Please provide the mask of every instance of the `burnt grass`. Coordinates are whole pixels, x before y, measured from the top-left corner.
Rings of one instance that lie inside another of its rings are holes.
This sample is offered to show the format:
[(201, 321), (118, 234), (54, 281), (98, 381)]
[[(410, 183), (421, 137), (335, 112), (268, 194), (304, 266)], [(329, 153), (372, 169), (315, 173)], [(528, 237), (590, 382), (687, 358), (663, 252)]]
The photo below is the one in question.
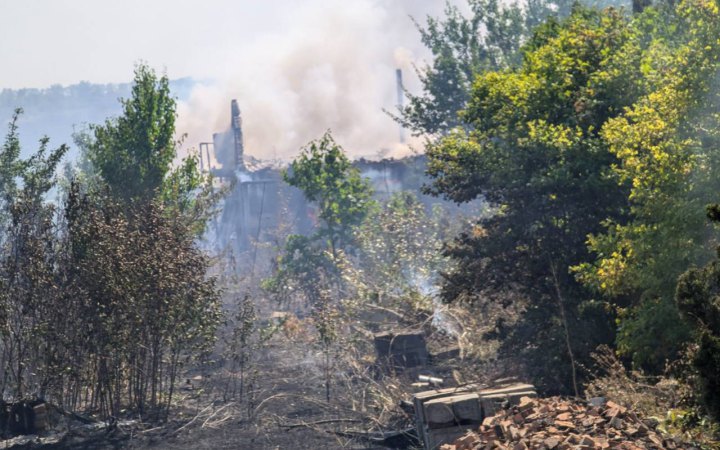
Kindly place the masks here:
[[(330, 404), (326, 402), (323, 372), (319, 362), (323, 359), (317, 348), (305, 340), (277, 339), (268, 344), (252, 368), (251, 398), (246, 394), (243, 399), (233, 398), (227, 394), (228, 382), (219, 366), (205, 372), (203, 379), (190, 389), (181, 385), (177, 403), (168, 422), (159, 426), (150, 424), (117, 429), (100, 439), (84, 442), (76, 441), (69, 448), (185, 450), (214, 449), (379, 449), (391, 448), (358, 436), (368, 430), (377, 430), (377, 424), (367, 420), (368, 414), (359, 414), (348, 407), (348, 396), (354, 395), (352, 386), (335, 386), (332, 391)], [(398, 426), (408, 426), (407, 420)]]

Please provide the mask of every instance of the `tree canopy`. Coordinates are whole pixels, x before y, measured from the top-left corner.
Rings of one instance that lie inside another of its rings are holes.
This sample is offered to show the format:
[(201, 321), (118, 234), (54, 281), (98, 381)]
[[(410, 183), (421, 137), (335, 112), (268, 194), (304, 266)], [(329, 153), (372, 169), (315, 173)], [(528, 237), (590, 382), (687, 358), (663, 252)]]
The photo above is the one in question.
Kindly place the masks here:
[(290, 235), (278, 261), (278, 273), (265, 284), (274, 290), (281, 291), (296, 288), (303, 290), (310, 301), (317, 300), (325, 283), (329, 283), (328, 277), (339, 282), (338, 264), (338, 252), (351, 250), (355, 242), (354, 229), (360, 225), (373, 205), (371, 188), (367, 180), (361, 178), (359, 171), (353, 167), (342, 149), (328, 132), (319, 139), (308, 144), (283, 175), (287, 183), (301, 190), (310, 203), (316, 207), (317, 225), (310, 236)]
[(135, 77), (131, 91), (131, 99), (121, 100), (123, 113), (120, 117), (108, 119), (103, 125), (96, 125), (91, 127), (93, 138), (89, 145), (88, 156), (94, 167), (111, 189), (115, 195), (126, 200), (151, 196), (160, 188), (176, 154), (175, 131), (176, 102), (171, 95), (167, 76), (158, 77), (154, 71), (143, 63), (135, 68)]
[[(514, 291), (529, 302), (526, 317), (528, 322), (512, 331), (514, 345), (523, 350), (533, 367), (544, 367), (547, 385), (570, 385), (557, 378), (560, 372), (570, 374), (567, 350), (559, 327), (551, 325), (561, 318), (562, 309), (569, 309), (567, 328), (585, 356), (598, 344), (613, 339), (607, 317), (584, 288), (568, 272), (568, 267), (590, 258), (585, 242), (588, 234), (600, 231), (602, 220), (623, 218), (627, 187), (605, 176), (616, 160), (599, 133), (604, 122), (617, 115), (640, 94), (634, 83), (635, 61), (622, 58), (631, 38), (627, 17), (611, 9), (602, 12), (577, 6), (564, 22), (550, 20), (536, 31), (523, 50), (523, 62), (519, 67), (480, 73), (473, 83), (470, 101), (460, 115), (468, 126), (457, 129), (428, 149), (428, 174), (434, 179), (429, 191), (461, 203), (482, 196), (496, 206), (497, 213), (460, 236), (447, 251), (460, 265), (446, 277), (444, 293), (445, 301), (480, 301), (492, 293)], [(547, 350), (556, 351), (547, 359)]]
[[(212, 195), (203, 187), (207, 179), (199, 174), (192, 156), (174, 170), (170, 165), (176, 156), (174, 134), (175, 104), (168, 94), (166, 76), (158, 80), (151, 68), (138, 65), (132, 99), (123, 102), (125, 115), (92, 128), (94, 134), (84, 141), (89, 172), (82, 178), (69, 171), (69, 179), (60, 187), (56, 173), (67, 146), (49, 150), (47, 137), (30, 159), (21, 159), (16, 112), (0, 153), (0, 362), (4, 375), (0, 384), (3, 395), (23, 400), (28, 394), (38, 395), (65, 408), (94, 410), (104, 417), (118, 417), (126, 407), (148, 418), (165, 418), (173, 399), (175, 383), (182, 363), (210, 348), (220, 319), (219, 290), (213, 277), (206, 276), (210, 261), (194, 242), (204, 223)], [(60, 199), (53, 203), (46, 197), (55, 189)]]
[[(468, 0), (467, 4), (470, 14), (466, 17), (459, 8), (447, 3), (443, 18), (427, 17), (427, 25), (423, 27), (416, 22), (423, 44), (430, 50), (432, 57), (431, 63), (416, 70), (422, 85), (422, 95), (406, 92), (409, 102), (395, 119), (416, 134), (443, 135), (458, 126), (468, 126), (459, 114), (466, 106), (471, 97), (470, 89), (476, 75), (483, 72), (500, 70), (519, 66), (523, 59), (522, 47), (529, 41), (535, 28), (546, 21), (566, 17), (570, 12), (574, 1), (564, 0), (532, 0), (523, 4), (514, 1), (506, 2), (495, 0)], [(604, 1), (602, 6), (620, 2)]]
[[(537, 368), (548, 359), (547, 349), (558, 349), (562, 330), (574, 338), (557, 360), (587, 356), (597, 344), (613, 339), (613, 316), (618, 317), (617, 349), (640, 367), (658, 372), (668, 360), (676, 359), (690, 335), (673, 301), (677, 277), (690, 266), (705, 263), (712, 256), (705, 242), (718, 239), (699, 211), (717, 196), (717, 135), (718, 7), (713, 1), (687, 0), (677, 5), (665, 4), (641, 8), (633, 17), (611, 8), (602, 11), (575, 5), (566, 20), (547, 19), (521, 47), (518, 66), (478, 72), (465, 107), (458, 113), (464, 124), (428, 148), (429, 192), (461, 203), (482, 196), (493, 204), (497, 213), (459, 236), (446, 252), (459, 265), (446, 276), (443, 294), (446, 301), (486, 302), (508, 290), (527, 303), (523, 323), (510, 330), (499, 327), (511, 355), (516, 347)], [(567, 364), (545, 364), (544, 379), (560, 381), (558, 371)]]

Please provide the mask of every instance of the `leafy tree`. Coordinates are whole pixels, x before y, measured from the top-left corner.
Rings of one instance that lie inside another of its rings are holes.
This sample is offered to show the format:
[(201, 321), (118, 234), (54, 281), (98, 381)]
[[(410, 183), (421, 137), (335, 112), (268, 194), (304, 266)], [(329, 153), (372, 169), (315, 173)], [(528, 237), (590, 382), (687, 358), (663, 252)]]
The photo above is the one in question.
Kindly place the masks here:
[(20, 158), (20, 147), (19, 138), (17, 132), (17, 122), (22, 110), (17, 108), (9, 125), (9, 129), (2, 147), (0, 150), (0, 225), (4, 225), (7, 218), (8, 209), (17, 192), (17, 182), (23, 171), (23, 162)]
[(339, 282), (337, 266), (339, 252), (350, 249), (354, 244), (354, 229), (361, 224), (373, 204), (371, 199), (372, 191), (368, 182), (360, 177), (359, 171), (353, 167), (340, 146), (335, 143), (330, 134), (326, 133), (323, 137), (310, 143), (292, 163), (284, 175), (285, 181), (292, 186), (299, 188), (310, 202), (317, 206), (318, 225), (311, 236), (290, 235), (279, 261), (278, 273), (267, 282), (267, 286), (277, 291), (292, 291), (294, 287), (303, 290), (309, 300), (313, 301), (319, 298), (321, 291), (320, 280)]
[(550, 391), (567, 391), (578, 384), (575, 374), (578, 361), (585, 362), (596, 345), (612, 340), (612, 320), (601, 304), (592, 300), (592, 294), (576, 281), (567, 268), (590, 258), (585, 243), (587, 234), (601, 230), (600, 222), (608, 218), (622, 218), (628, 188), (604, 176), (617, 160), (599, 134), (604, 123), (618, 114), (642, 93), (637, 74), (640, 62), (627, 53), (633, 44), (626, 16), (612, 9), (600, 12), (577, 6), (565, 22), (549, 21), (538, 29), (524, 48), (523, 64), (516, 68), (479, 74), (473, 85), (472, 96), (462, 115), (468, 127), (457, 129), (428, 149), (428, 174), (434, 179), (429, 191), (461, 203), (482, 195), (495, 206), (496, 214), (459, 236), (446, 252), (458, 266), (446, 275), (442, 297), (447, 301), (506, 301), (508, 291), (527, 304), (523, 319), (512, 331), (498, 327), (505, 341), (504, 354), (520, 356), (540, 386)]
[(343, 277), (355, 290), (364, 308), (369, 302), (384, 307), (395, 308), (399, 311), (431, 309), (431, 298), (439, 281), (439, 272), (448, 266), (447, 260), (441, 253), (444, 241), (453, 235), (461, 226), (452, 224), (443, 208), (435, 207), (430, 214), (412, 192), (401, 192), (395, 194), (378, 208), (374, 208), (356, 230), (357, 258), (349, 258), (341, 265)]
[(206, 276), (210, 260), (196, 247), (194, 234), (188, 222), (158, 201), (128, 205), (109, 197), (99, 197), (96, 193), (84, 194), (73, 184), (66, 207), (67, 241), (71, 253), (72, 280), (76, 290), (84, 293), (80, 308), (87, 323), (83, 327), (91, 339), (83, 342), (83, 354), (90, 373), (86, 375), (99, 388), (93, 392), (93, 405), (108, 415), (117, 416), (123, 406), (130, 405), (140, 413), (162, 418), (171, 404), (174, 385), (180, 367), (185, 360), (206, 350), (213, 341), (219, 320), (219, 293), (214, 279)]
[[(529, 41), (535, 28), (547, 20), (552, 21), (554, 17), (564, 18), (568, 15), (574, 2), (570, 0), (531, 0), (525, 3), (517, 2), (503, 2), (496, 0), (468, 0), (469, 17), (464, 16), (458, 7), (447, 4), (444, 18), (427, 17), (427, 27), (417, 24), (423, 44), (432, 52), (432, 63), (416, 70), (422, 86), (422, 94), (416, 95), (406, 91), (409, 103), (400, 112), (400, 116), (396, 118), (402, 125), (415, 133), (433, 135), (444, 134), (457, 126), (469, 127), (472, 123), (462, 120), (459, 114), (466, 106), (471, 97), (471, 86), (476, 75), (485, 72), (520, 66), (523, 56), (521, 47)], [(621, 2), (601, 2), (606, 6)]]
[(203, 234), (211, 218), (218, 212), (217, 208), (219, 201), (225, 194), (226, 190), (213, 188), (212, 177), (201, 173), (199, 169), (199, 161), (197, 155), (191, 154), (181, 160), (179, 165), (170, 171), (165, 178), (159, 196), (163, 204), (174, 213), (183, 218), (198, 237)]
[(90, 126), (93, 138), (88, 144), (87, 154), (94, 167), (116, 196), (125, 200), (151, 198), (159, 191), (176, 155), (176, 147), (174, 139), (176, 110), (176, 103), (170, 93), (168, 76), (158, 77), (152, 69), (145, 65), (141, 64), (136, 67), (131, 98), (127, 100), (121, 100), (123, 113), (120, 117), (108, 120), (102, 125)]
[[(151, 70), (139, 67), (132, 101), (124, 102), (127, 115), (94, 129), (92, 139), (83, 141), (93, 170), (78, 183), (70, 173), (62, 209), (44, 199), (57, 186), (55, 174), (66, 147), (49, 152), (47, 139), (42, 139), (40, 150), (26, 161), (21, 159), (15, 116), (0, 154), (3, 164), (0, 174), (0, 212), (0, 335), (1, 390), (17, 398), (31, 391), (71, 409), (85, 408), (100, 412), (104, 417), (117, 417), (127, 406), (148, 418), (165, 418), (173, 398), (175, 381), (184, 362), (211, 346), (220, 317), (219, 292), (214, 279), (206, 276), (210, 261), (194, 243), (213, 198), (208, 192), (191, 156), (176, 171), (164, 166), (175, 157), (174, 142), (168, 154), (163, 146), (146, 145), (146, 152), (159, 151), (161, 161), (151, 169), (139, 167), (158, 161), (140, 150), (143, 142), (159, 140), (156, 128), (172, 129), (174, 125), (143, 114), (154, 112), (158, 102), (167, 106), (161, 85), (156, 93)], [(128, 163), (129, 154), (148, 156), (135, 167)], [(136, 168), (143, 179), (117, 179), (119, 172), (129, 177)], [(174, 121), (174, 108), (166, 119)]]
[(717, 80), (718, 60), (717, 37), (720, 33), (720, 16), (715, 2), (687, 0), (674, 8), (648, 8), (634, 19), (636, 42), (647, 44), (634, 50), (641, 57), (640, 71), (646, 91), (630, 108), (604, 125), (602, 136), (617, 161), (609, 173), (620, 183), (632, 186), (627, 193), (630, 214), (626, 220), (607, 220), (604, 232), (590, 236), (589, 245), (597, 257), (595, 263), (578, 266), (579, 278), (612, 299), (621, 307), (621, 324), (618, 339), (619, 350), (632, 358), (637, 365), (655, 371), (661, 371), (667, 360), (676, 358), (690, 335), (673, 301), (677, 277), (691, 266), (706, 264), (713, 255), (706, 245), (707, 239), (716, 240), (718, 236), (697, 212), (714, 198), (720, 186), (715, 174), (720, 166), (717, 113), (720, 109)]
[[(209, 179), (199, 173), (197, 157), (190, 155), (173, 169), (178, 143), (174, 141), (176, 105), (170, 94), (167, 76), (158, 77), (148, 66), (138, 65), (135, 70), (131, 99), (122, 101), (123, 115), (100, 126), (90, 126), (91, 135), (79, 135), (77, 141), (91, 166), (84, 178), (91, 186), (83, 189), (76, 184), (70, 193), (67, 208), (68, 238), (72, 244), (73, 266), (77, 268), (76, 281), (80, 289), (87, 293), (85, 306), (89, 317), (97, 317), (93, 330), (96, 340), (90, 352), (96, 360), (97, 371), (92, 375), (100, 389), (95, 398), (106, 413), (115, 415), (123, 405), (121, 389), (129, 389), (125, 398), (137, 411), (158, 413), (169, 408), (173, 393), (174, 380), (184, 358), (203, 352), (212, 341), (219, 318), (219, 294), (213, 278), (206, 278), (209, 261), (195, 245), (195, 238), (203, 232), (218, 196), (213, 193)], [(113, 358), (103, 357), (114, 346)]]
[[(691, 269), (682, 275), (678, 281), (676, 298), (680, 311), (693, 329), (696, 346), (692, 353), (692, 363), (697, 371), (700, 382), (700, 397), (707, 411), (717, 419), (720, 418), (720, 365), (720, 263), (717, 259), (704, 267)], [(713, 222), (720, 222), (720, 205), (708, 206), (708, 215)], [(720, 247), (717, 254), (720, 255)]]
[(372, 191), (367, 180), (362, 179), (358, 170), (353, 167), (340, 146), (335, 143), (330, 134), (326, 133), (319, 140), (311, 142), (291, 164), (283, 176), (287, 183), (300, 189), (309, 201), (317, 206), (318, 223), (312, 236), (292, 235), (288, 237), (283, 255), (278, 259), (278, 272), (265, 283), (268, 288), (284, 296), (300, 293), (312, 306), (312, 314), (318, 334), (318, 344), (324, 356), (324, 366), (326, 401), (330, 400), (333, 361), (331, 357), (338, 339), (337, 309), (332, 287), (336, 292), (342, 287), (339, 268), (341, 254), (353, 248), (355, 243), (354, 229), (361, 224), (374, 203), (371, 199)]
[(368, 182), (360, 177), (359, 171), (353, 167), (340, 146), (335, 143), (330, 134), (327, 133), (317, 141), (311, 142), (291, 164), (289, 169), (284, 174), (284, 180), (290, 185), (300, 189), (309, 201), (317, 205), (319, 224), (314, 237), (327, 242), (333, 254), (339, 249), (351, 245), (353, 241), (353, 229), (362, 223), (370, 207), (372, 191)]
[(17, 120), (21, 111), (17, 110), (9, 126), (9, 130), (0, 154), (2, 165), (0, 169), (0, 227), (0, 331), (2, 338), (0, 361), (4, 374), (0, 388), (16, 397), (22, 397), (33, 383), (43, 384), (50, 376), (46, 370), (48, 359), (60, 343), (50, 343), (45, 349), (38, 341), (38, 336), (53, 336), (49, 330), (51, 317), (57, 313), (62, 294), (56, 288), (55, 265), (58, 253), (55, 244), (57, 230), (54, 221), (55, 207), (45, 201), (45, 196), (55, 185), (55, 171), (61, 159), (68, 150), (64, 145), (48, 152), (48, 138), (42, 138), (38, 152), (26, 160), (20, 159), (20, 148), (17, 130)]
[(130, 100), (121, 100), (123, 114), (117, 118), (109, 119), (102, 125), (91, 125), (88, 130), (82, 130), (74, 134), (75, 141), (81, 151), (81, 158), (76, 177), (80, 177), (91, 189), (97, 189), (104, 183), (113, 195), (127, 203), (134, 200), (148, 202), (159, 197), (166, 206), (177, 211), (189, 221), (197, 234), (203, 233), (221, 193), (213, 190), (210, 178), (199, 171), (197, 155), (191, 154), (183, 159), (178, 166), (173, 168), (172, 164), (177, 156), (177, 148), (180, 142), (175, 141), (176, 102), (170, 93), (169, 81), (166, 75), (158, 77), (154, 70), (144, 64), (136, 65)]

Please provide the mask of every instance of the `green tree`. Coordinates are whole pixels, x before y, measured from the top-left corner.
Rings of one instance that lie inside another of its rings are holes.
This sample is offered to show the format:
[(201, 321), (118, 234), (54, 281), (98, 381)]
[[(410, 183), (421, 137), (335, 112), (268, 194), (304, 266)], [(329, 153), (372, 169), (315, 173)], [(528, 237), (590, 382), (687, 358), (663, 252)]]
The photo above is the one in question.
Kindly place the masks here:
[(291, 164), (289, 168), (284, 174), (284, 180), (289, 184), (301, 190), (309, 201), (317, 206), (319, 223), (313, 238), (326, 242), (334, 256), (338, 250), (353, 244), (354, 239), (353, 234), (354, 228), (361, 224), (371, 205), (372, 190), (367, 180), (362, 179), (358, 170), (353, 167), (340, 146), (336, 144), (331, 135), (327, 133), (318, 140), (311, 142)]
[(76, 184), (67, 206), (68, 233), (73, 247), (73, 263), (77, 270), (77, 283), (87, 294), (87, 316), (96, 317), (94, 331), (96, 342), (90, 353), (96, 358), (96, 371), (92, 376), (100, 388), (97, 397), (106, 413), (116, 414), (123, 405), (123, 398), (140, 413), (168, 411), (173, 394), (174, 381), (183, 360), (208, 348), (219, 320), (219, 294), (213, 278), (207, 278), (208, 259), (195, 245), (195, 238), (203, 232), (219, 194), (214, 194), (208, 178), (199, 173), (197, 157), (191, 154), (173, 169), (179, 143), (175, 141), (176, 102), (171, 96), (167, 76), (158, 77), (150, 67), (141, 64), (136, 67), (130, 100), (122, 100), (123, 114), (100, 125), (90, 127), (91, 135), (80, 135), (76, 140), (91, 166), (85, 177), (91, 188), (80, 189)]
[[(700, 398), (707, 411), (716, 419), (720, 419), (720, 346), (720, 263), (717, 259), (704, 267), (691, 269), (682, 275), (678, 281), (676, 300), (681, 312), (692, 328), (696, 345), (692, 352), (691, 361), (698, 374), (699, 382)], [(720, 205), (708, 206), (708, 217), (715, 223), (720, 222)], [(720, 246), (717, 253), (720, 257)]]
[(638, 44), (633, 51), (638, 54), (645, 93), (633, 105), (605, 124), (601, 134), (618, 163), (610, 167), (609, 175), (630, 188), (627, 194), (629, 215), (624, 219), (606, 221), (604, 232), (591, 235), (589, 244), (596, 257), (594, 263), (582, 264), (577, 268), (580, 279), (612, 299), (621, 310), (618, 349), (638, 366), (655, 371), (661, 371), (668, 360), (676, 359), (690, 335), (673, 301), (677, 277), (693, 265), (703, 265), (713, 257), (706, 243), (718, 239), (718, 234), (696, 213), (713, 200), (720, 187), (720, 183), (715, 175), (720, 167), (718, 111), (720, 107), (717, 78), (719, 51), (716, 44), (720, 31), (720, 16), (715, 2), (688, 0), (673, 8), (648, 8), (634, 18), (635, 40)]
[(322, 138), (307, 145), (283, 175), (287, 183), (301, 190), (309, 201), (317, 207), (318, 224), (311, 236), (290, 235), (279, 261), (277, 274), (267, 282), (267, 286), (277, 291), (289, 292), (298, 289), (304, 292), (308, 300), (313, 301), (318, 298), (322, 289), (321, 280), (333, 282), (338, 285), (339, 280), (337, 267), (339, 252), (350, 249), (355, 243), (354, 229), (361, 224), (373, 204), (371, 199), (372, 191), (368, 182), (360, 177), (359, 171), (353, 167), (340, 146), (335, 143), (330, 134), (326, 133)]
[[(169, 155), (162, 146), (146, 145), (145, 151), (159, 150), (161, 162), (149, 170), (147, 153), (146, 168), (128, 166), (128, 155), (143, 155), (142, 143), (159, 139), (152, 128), (172, 129), (173, 123), (153, 124), (137, 105), (152, 113), (154, 99), (167, 97), (154, 95), (151, 70), (141, 67), (136, 71), (135, 100), (124, 103), (127, 115), (96, 129), (86, 148), (90, 161), (98, 164), (96, 174), (88, 172), (83, 185), (69, 176), (63, 208), (46, 200), (47, 193), (58, 186), (55, 173), (67, 146), (49, 151), (47, 138), (41, 140), (40, 150), (26, 160), (21, 159), (16, 114), (0, 152), (0, 210), (3, 216), (0, 225), (0, 386), (5, 393), (20, 397), (31, 391), (71, 409), (86, 408), (116, 418), (127, 406), (148, 418), (165, 418), (173, 398), (175, 382), (183, 363), (211, 346), (220, 317), (219, 292), (213, 277), (207, 277), (209, 258), (197, 248), (195, 241), (207, 207), (205, 192), (193, 158), (187, 159), (174, 171), (164, 163), (174, 158), (174, 142)], [(129, 177), (135, 169), (145, 179), (117, 179), (119, 172)]]
[[(443, 18), (428, 17), (426, 27), (416, 23), (422, 42), (431, 52), (432, 60), (429, 65), (416, 70), (422, 86), (422, 94), (407, 93), (408, 105), (401, 109), (396, 120), (416, 134), (441, 135), (458, 126), (468, 127), (472, 125), (458, 115), (466, 106), (471, 97), (471, 86), (476, 75), (489, 71), (495, 71), (519, 66), (523, 59), (522, 46), (530, 40), (536, 27), (548, 20), (567, 17), (570, 13), (574, 0), (531, 0), (527, 2), (503, 2), (496, 0), (467, 0), (470, 15), (465, 17), (458, 7), (447, 4)], [(621, 5), (624, 1), (601, 1), (602, 6)]]
[(22, 110), (16, 109), (9, 125), (9, 129), (4, 142), (0, 151), (0, 225), (4, 226), (7, 219), (9, 205), (12, 201), (17, 193), (17, 182), (23, 171), (23, 162), (20, 158), (20, 144), (17, 132), (17, 122)]
[(439, 273), (448, 266), (447, 259), (442, 254), (443, 243), (462, 227), (457, 223), (453, 223), (444, 208), (437, 206), (429, 213), (413, 192), (399, 192), (368, 214), (363, 223), (355, 232), (358, 250), (355, 257), (343, 261), (342, 267), (343, 277), (354, 289), (362, 308), (370, 304), (393, 308), (399, 311), (432, 310), (431, 297), (439, 281)]
[(56, 240), (55, 206), (46, 201), (46, 194), (56, 186), (55, 172), (68, 147), (63, 145), (53, 150), (48, 149), (49, 138), (45, 137), (40, 142), (40, 149), (28, 159), (21, 159), (17, 123), (21, 110), (16, 110), (0, 153), (0, 271), (0, 331), (2, 338), (0, 362), (4, 373), (1, 389), (17, 398), (38, 387), (42, 390), (49, 377), (49, 359), (61, 343), (48, 342), (44, 347), (41, 337), (52, 337), (50, 318), (58, 313), (62, 294), (57, 288), (55, 263), (58, 255)]
[(312, 307), (313, 318), (319, 337), (318, 343), (324, 355), (326, 399), (330, 401), (332, 362), (331, 356), (337, 341), (338, 332), (336, 300), (333, 290), (337, 293), (342, 287), (339, 267), (341, 254), (353, 249), (355, 242), (354, 230), (361, 224), (373, 205), (371, 188), (367, 180), (361, 178), (359, 171), (353, 167), (340, 146), (336, 144), (328, 132), (319, 139), (308, 144), (284, 174), (285, 181), (292, 186), (299, 188), (308, 200), (317, 207), (318, 222), (312, 236), (289, 235), (282, 255), (279, 257), (277, 273), (265, 283), (266, 287), (286, 298), (300, 294)]
[(84, 193), (73, 183), (65, 206), (66, 237), (70, 255), (71, 278), (75, 291), (81, 292), (79, 308), (85, 324), (81, 327), (90, 339), (81, 340), (82, 366), (93, 386), (92, 406), (108, 415), (117, 416), (122, 408), (128, 406), (148, 418), (165, 418), (172, 401), (175, 381), (184, 362), (208, 349), (213, 342), (220, 317), (219, 291), (214, 278), (206, 276), (210, 260), (195, 244), (195, 234), (189, 224), (176, 211), (169, 209), (159, 200), (128, 205), (112, 197), (96, 193)]
[(482, 196), (493, 205), (497, 213), (459, 236), (446, 252), (458, 266), (446, 276), (443, 292), (445, 301), (506, 301), (508, 292), (527, 306), (521, 322), (511, 330), (499, 326), (505, 354), (519, 356), (540, 386), (549, 391), (569, 391), (578, 386), (576, 365), (587, 360), (596, 345), (613, 340), (612, 321), (602, 304), (592, 301), (592, 294), (573, 278), (567, 268), (590, 258), (585, 243), (587, 234), (601, 230), (601, 220), (623, 217), (628, 188), (604, 176), (617, 160), (599, 134), (603, 124), (629, 106), (642, 92), (638, 81), (639, 63), (627, 49), (634, 44), (626, 16), (614, 10), (596, 11), (577, 6), (565, 21), (550, 20), (538, 29), (524, 48), (523, 64), (516, 68), (479, 74), (474, 82), (471, 99), (461, 115), (469, 126), (457, 129), (428, 149), (428, 174), (434, 179), (429, 191), (461, 203)]
[(175, 135), (176, 102), (170, 93), (168, 76), (158, 77), (153, 70), (144, 64), (136, 66), (131, 98), (127, 100), (121, 100), (123, 113), (120, 117), (109, 119), (102, 125), (90, 126), (93, 138), (88, 144), (87, 154), (93, 166), (110, 188), (114, 195), (125, 200), (136, 199), (148, 199), (154, 197), (160, 189), (176, 155)]
[[(174, 130), (175, 112), (175, 100), (168, 95), (168, 77), (158, 78), (150, 67), (141, 65), (136, 68), (131, 100), (123, 101), (123, 117), (108, 119), (102, 127), (93, 125), (75, 132), (72, 137), (80, 151), (80, 156), (74, 167), (66, 168), (66, 180), (77, 180), (86, 191), (100, 191), (105, 185), (119, 198), (126, 202), (139, 199), (146, 201), (159, 197), (167, 207), (181, 213), (199, 236), (204, 232), (209, 219), (217, 212), (215, 208), (224, 191), (213, 189), (211, 176), (200, 173), (198, 155), (192, 152), (173, 167), (180, 142), (173, 141), (171, 135), (154, 136), (154, 129)], [(135, 183), (136, 178), (125, 177), (142, 177), (141, 183)], [(138, 135), (147, 137), (147, 142)]]

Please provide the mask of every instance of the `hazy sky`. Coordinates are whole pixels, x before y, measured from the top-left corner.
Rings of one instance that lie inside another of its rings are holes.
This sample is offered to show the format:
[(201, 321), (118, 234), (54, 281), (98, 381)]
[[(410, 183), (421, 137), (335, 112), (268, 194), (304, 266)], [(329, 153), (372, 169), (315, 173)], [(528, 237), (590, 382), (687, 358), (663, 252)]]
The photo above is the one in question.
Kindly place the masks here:
[[(0, 0), (0, 60), (4, 69), (0, 73), (0, 88), (46, 87), (52, 84), (71, 84), (84, 80), (98, 83), (127, 81), (134, 61), (144, 60), (156, 67), (166, 67), (171, 77), (221, 77), (240, 64), (254, 64), (246, 57), (258, 55), (245, 54), (263, 40), (282, 40), (288, 31), (302, 27), (309, 30), (313, 25), (326, 26), (319, 23), (313, 24), (313, 15), (323, 11), (364, 9), (357, 14), (364, 14), (374, 9), (379, 21), (376, 32), (384, 32), (380, 25), (406, 30), (412, 26), (407, 16), (411, 14), (422, 20), (427, 13), (436, 14), (442, 11), (443, 0), (379, 0), (375, 1), (335, 0), (26, 0)], [(396, 46), (413, 45), (409, 40)], [(384, 29), (390, 35), (394, 30)]]
[(261, 35), (282, 31), (288, 14), (277, 13), (276, 5), (292, 6), (292, 2), (211, 0), (194, 1), (174, 0), (0, 0), (0, 58), (5, 68), (0, 74), (0, 87), (12, 88), (29, 87), (45, 87), (55, 83), (70, 84), (83, 80), (100, 83), (128, 81), (134, 62), (142, 59), (154, 66), (166, 67), (173, 78), (188, 76), (211, 76), (222, 72), (222, 60), (232, 56), (235, 51)]
[(0, 0), (0, 88), (45, 87), (55, 84), (126, 82), (131, 79), (133, 64), (141, 60), (160, 70), (166, 69), (170, 78), (190, 77), (207, 81), (197, 86), (190, 98), (179, 106), (179, 129), (188, 134), (190, 145), (205, 139), (226, 126), (230, 98), (238, 98), (244, 116), (249, 152), (259, 155), (286, 155), (330, 127), (340, 141), (359, 151), (393, 147), (398, 129), (382, 110), (395, 104), (394, 68), (404, 68), (407, 88), (418, 88), (411, 68), (427, 56), (409, 15), (423, 21), (426, 15), (441, 15), (445, 0), (39, 0)]

